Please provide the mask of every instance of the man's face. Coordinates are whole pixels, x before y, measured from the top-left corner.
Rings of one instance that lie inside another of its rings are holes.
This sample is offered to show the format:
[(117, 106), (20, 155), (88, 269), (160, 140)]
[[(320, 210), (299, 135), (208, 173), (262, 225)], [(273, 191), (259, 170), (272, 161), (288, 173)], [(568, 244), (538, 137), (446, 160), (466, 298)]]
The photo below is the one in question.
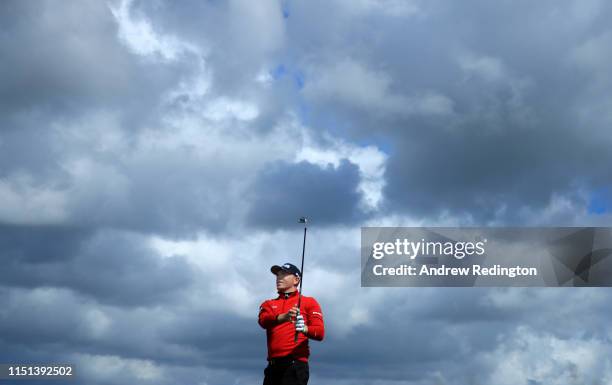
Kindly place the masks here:
[(276, 285), (278, 291), (283, 291), (291, 288), (295, 286), (299, 283), (299, 278), (295, 275), (285, 271), (279, 270), (276, 275)]

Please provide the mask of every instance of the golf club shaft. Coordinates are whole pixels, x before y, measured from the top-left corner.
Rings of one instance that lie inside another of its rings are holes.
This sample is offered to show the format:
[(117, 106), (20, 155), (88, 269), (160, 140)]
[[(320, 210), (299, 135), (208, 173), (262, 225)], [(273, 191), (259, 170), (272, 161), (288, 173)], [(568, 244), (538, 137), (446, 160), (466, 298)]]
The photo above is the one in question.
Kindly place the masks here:
[[(302, 292), (302, 288), (304, 272), (304, 260), (305, 252), (306, 238), (307, 226), (305, 222), (304, 229), (303, 245), (302, 256), (301, 267), (300, 272), (301, 272), (299, 288), (299, 294), (297, 306), (298, 308), (298, 316), (301, 303)], [(294, 342), (297, 342), (299, 332), (296, 331), (295, 334), (294, 338)]]

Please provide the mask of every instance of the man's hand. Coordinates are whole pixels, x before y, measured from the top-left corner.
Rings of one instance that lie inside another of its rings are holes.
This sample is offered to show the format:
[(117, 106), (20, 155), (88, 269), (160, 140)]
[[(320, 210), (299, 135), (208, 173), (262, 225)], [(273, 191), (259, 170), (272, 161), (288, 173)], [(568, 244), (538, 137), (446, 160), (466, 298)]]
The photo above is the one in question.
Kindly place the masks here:
[(298, 316), (299, 312), (297, 306), (295, 306), (292, 308), (286, 313), (279, 314), (277, 317), (278, 322), (281, 323), (286, 322), (290, 322), (295, 323), (294, 319)]
[(304, 321), (304, 319), (302, 315), (298, 315), (296, 318), (295, 329), (298, 332), (302, 332), (305, 334), (307, 334), (308, 330), (308, 328)]

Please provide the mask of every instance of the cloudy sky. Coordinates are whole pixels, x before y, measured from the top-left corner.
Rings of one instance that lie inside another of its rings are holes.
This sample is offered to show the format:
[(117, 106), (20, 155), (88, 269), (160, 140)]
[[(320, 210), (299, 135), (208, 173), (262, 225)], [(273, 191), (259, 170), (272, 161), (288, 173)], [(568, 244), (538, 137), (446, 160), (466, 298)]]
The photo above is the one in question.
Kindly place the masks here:
[(612, 385), (611, 293), (608, 289), (432, 288), (360, 288), (360, 226), (504, 226), (609, 226), (612, 222), (612, 70), (612, 3), (601, 0), (559, 1), (401, 1), (397, 0), (221, 1), (1, 1), (0, 3), (0, 363), (74, 363), (82, 384), (224, 385), (261, 383), (266, 362), (265, 333), (256, 323), (259, 303), (276, 295), (270, 264), (300, 261), (302, 231), (295, 219), (304, 214), (311, 218), (303, 292), (318, 299), (326, 319), (327, 339), (311, 342), (311, 383), (342, 385)]

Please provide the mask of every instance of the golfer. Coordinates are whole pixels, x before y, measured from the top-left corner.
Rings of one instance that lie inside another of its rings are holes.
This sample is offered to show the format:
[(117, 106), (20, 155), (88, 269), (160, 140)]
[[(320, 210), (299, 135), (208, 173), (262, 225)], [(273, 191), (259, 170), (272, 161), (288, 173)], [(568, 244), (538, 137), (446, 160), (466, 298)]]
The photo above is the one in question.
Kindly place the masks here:
[[(264, 385), (306, 385), (309, 378), (309, 367), (308, 363), (309, 351), (308, 339), (312, 339), (320, 341), (324, 338), (324, 324), (322, 312), (320, 306), (313, 297), (302, 296), (299, 312), (297, 306), (299, 294), (298, 287), (301, 277), (301, 271), (291, 263), (286, 263), (281, 266), (275, 265), (271, 267), (271, 272), (276, 275), (276, 286), (279, 296), (275, 299), (266, 300), (261, 304), (259, 314), (259, 325), (266, 330), (268, 354), (267, 358), (268, 364), (264, 371)], [(297, 343), (295, 341), (295, 335), (297, 331), (298, 335)]]

